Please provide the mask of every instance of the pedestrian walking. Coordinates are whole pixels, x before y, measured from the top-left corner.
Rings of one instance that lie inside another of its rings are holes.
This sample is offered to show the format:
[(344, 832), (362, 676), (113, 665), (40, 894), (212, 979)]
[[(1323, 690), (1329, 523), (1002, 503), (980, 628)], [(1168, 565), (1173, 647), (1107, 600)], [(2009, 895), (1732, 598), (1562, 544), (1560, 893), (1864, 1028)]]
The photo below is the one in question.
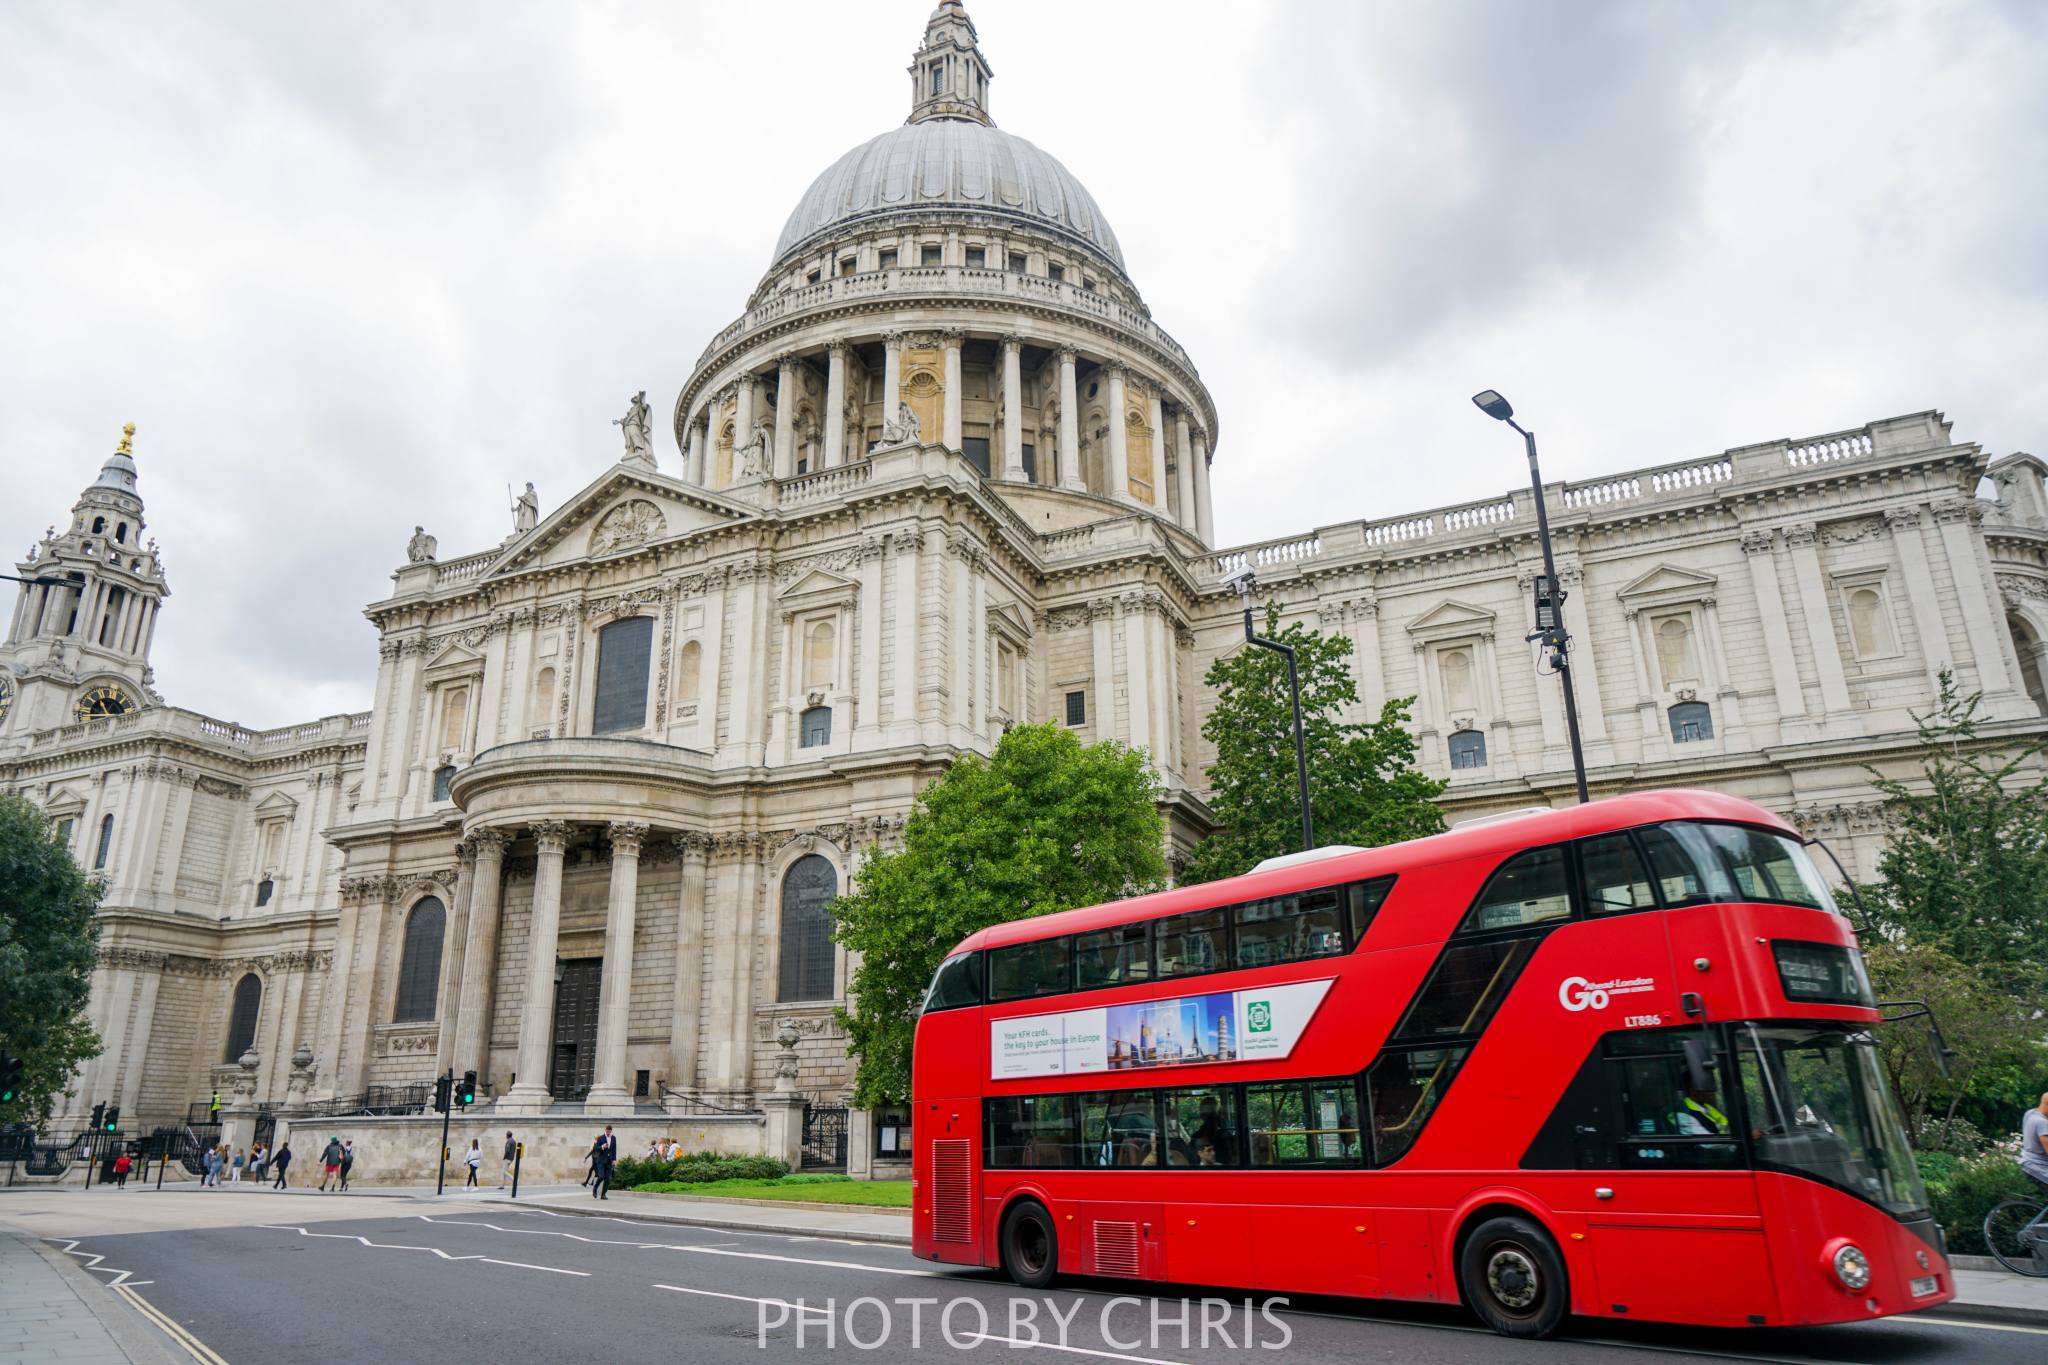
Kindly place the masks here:
[(249, 1179), (256, 1183), (262, 1183), (265, 1158), (265, 1148), (259, 1143), (251, 1147), (248, 1172)]
[(274, 1188), (281, 1189), (287, 1188), (287, 1172), (292, 1159), (292, 1155), (288, 1140), (280, 1146), (273, 1163), (276, 1175)]
[(117, 1188), (124, 1190), (132, 1165), (129, 1155), (124, 1151), (116, 1159), (114, 1165), (114, 1172)]
[(592, 1146), (586, 1156), (587, 1171), (582, 1183), (586, 1187), (590, 1186), (595, 1180), (602, 1142), (601, 1135), (593, 1138)]
[(2022, 1172), (2040, 1188), (2044, 1194), (2048, 1194), (2048, 1093), (2044, 1093), (2037, 1108), (2029, 1111), (2022, 1116), (2022, 1146), (2020, 1165)]
[(242, 1178), (246, 1159), (245, 1149), (237, 1148), (232, 1156), (231, 1163), (230, 1183), (240, 1183)]
[(603, 1200), (608, 1200), (608, 1190), (618, 1155), (618, 1142), (609, 1124), (597, 1139), (594, 1169), (595, 1178), (592, 1187), (594, 1197)]
[(328, 1191), (330, 1182), (336, 1179), (341, 1167), (343, 1152), (343, 1147), (339, 1136), (331, 1137), (322, 1154), (323, 1176), (319, 1187), (322, 1192)]
[(483, 1159), (479, 1139), (473, 1139), (471, 1146), (465, 1158), (468, 1171), (465, 1188), (475, 1187), (479, 1186), (478, 1173)]
[(517, 1148), (513, 1133), (507, 1130), (504, 1143), (500, 1187), (504, 1188), (509, 1181), (517, 1152)]
[(340, 1177), (339, 1189), (344, 1193), (347, 1189), (351, 1170), (355, 1160), (352, 1139), (344, 1145), (341, 1156), (339, 1173)]

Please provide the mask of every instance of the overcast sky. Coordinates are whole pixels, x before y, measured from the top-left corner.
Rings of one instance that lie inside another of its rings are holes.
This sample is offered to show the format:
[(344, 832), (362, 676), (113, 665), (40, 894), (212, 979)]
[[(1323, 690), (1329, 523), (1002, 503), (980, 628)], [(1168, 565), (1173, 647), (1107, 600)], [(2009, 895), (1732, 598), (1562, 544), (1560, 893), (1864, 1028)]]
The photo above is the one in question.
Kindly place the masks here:
[[(1193, 355), (1218, 404), (1217, 535), (1225, 545), (1497, 495), (1524, 477), (1518, 446), (1466, 400), (1498, 386), (1541, 435), (1547, 476), (1576, 479), (1939, 407), (1963, 440), (2048, 454), (2048, 5), (2033, 3), (1552, 4), (969, 0), (995, 78), (995, 119), (1060, 158), (1096, 195), (1155, 316)], [(15, 3), (0, 12), (0, 542), (13, 559), (66, 512), (131, 420), (143, 495), (175, 589), (155, 641), (159, 687), (172, 704), (262, 727), (368, 706), (377, 652), (361, 607), (383, 595), (415, 523), (438, 535), (444, 559), (490, 546), (509, 532), (505, 485), (534, 481), (547, 511), (617, 459), (615, 416), (647, 389), (664, 469), (680, 467), (665, 417), (702, 346), (740, 312), (788, 213), (816, 173), (908, 112), (906, 66), (930, 7), (926, 1), (581, 4)]]

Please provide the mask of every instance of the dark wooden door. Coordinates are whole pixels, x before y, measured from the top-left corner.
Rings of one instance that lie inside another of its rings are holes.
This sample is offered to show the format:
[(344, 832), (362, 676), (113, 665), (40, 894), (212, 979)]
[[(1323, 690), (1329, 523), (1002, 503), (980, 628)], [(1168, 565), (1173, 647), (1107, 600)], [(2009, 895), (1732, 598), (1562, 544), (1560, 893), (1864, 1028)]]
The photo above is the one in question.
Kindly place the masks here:
[(549, 1090), (556, 1100), (579, 1100), (587, 1097), (593, 1079), (599, 1012), (602, 958), (564, 961), (564, 972), (556, 991)]

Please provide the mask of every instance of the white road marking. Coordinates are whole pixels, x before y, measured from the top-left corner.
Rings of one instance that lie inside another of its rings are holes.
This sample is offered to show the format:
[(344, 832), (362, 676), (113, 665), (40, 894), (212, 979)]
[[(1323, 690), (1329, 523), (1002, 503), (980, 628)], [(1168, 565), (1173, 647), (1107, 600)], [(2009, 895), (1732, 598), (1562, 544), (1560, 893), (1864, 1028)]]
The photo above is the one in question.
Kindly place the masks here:
[[(591, 1272), (586, 1272), (507, 1261), (484, 1257), (477, 1257), (488, 1264), (528, 1269), (581, 1277), (591, 1277)], [(453, 1259), (469, 1259), (467, 1258), (449, 1258)]]
[[(656, 1283), (653, 1288), (695, 1295), (761, 1304), (773, 1303), (786, 1306), (797, 1307), (786, 1300), (774, 1298), (762, 1298)], [(801, 1311), (807, 1314), (830, 1317), (828, 1310), (803, 1305)]]
[(842, 1261), (729, 1250), (718, 1247), (591, 1237), (550, 1229), (510, 1228), (486, 1222), (419, 1215), (421, 1221), (439, 1225), (480, 1227), (509, 1234), (559, 1237), (586, 1244), (621, 1246), (637, 1249), (655, 1249), (847, 1269), (899, 1276), (954, 1279), (958, 1277), (916, 1268), (876, 1266)]
[(1064, 1344), (974, 1332), (964, 1332), (959, 1335), (966, 1340), (1005, 1343), (1013, 1348), (1032, 1347), (1108, 1359), (1137, 1362), (1147, 1365), (1186, 1365), (1182, 1362), (1073, 1346)]
[(45, 1238), (52, 1242), (65, 1241), (60, 1249), (66, 1253), (84, 1259), (81, 1268), (115, 1276), (107, 1283), (110, 1289), (130, 1282), (129, 1278), (134, 1272), (105, 1267), (98, 1263), (105, 1259), (105, 1255), (77, 1250), (80, 1239)]

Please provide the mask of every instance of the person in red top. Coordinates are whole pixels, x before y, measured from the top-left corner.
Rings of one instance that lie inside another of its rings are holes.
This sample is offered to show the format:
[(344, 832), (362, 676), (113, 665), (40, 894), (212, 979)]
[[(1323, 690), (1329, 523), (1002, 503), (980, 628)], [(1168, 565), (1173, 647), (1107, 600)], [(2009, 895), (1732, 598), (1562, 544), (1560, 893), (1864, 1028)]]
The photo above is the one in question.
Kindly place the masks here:
[(118, 1155), (113, 1168), (118, 1188), (125, 1190), (126, 1182), (130, 1173), (132, 1164), (129, 1156), (125, 1151)]

